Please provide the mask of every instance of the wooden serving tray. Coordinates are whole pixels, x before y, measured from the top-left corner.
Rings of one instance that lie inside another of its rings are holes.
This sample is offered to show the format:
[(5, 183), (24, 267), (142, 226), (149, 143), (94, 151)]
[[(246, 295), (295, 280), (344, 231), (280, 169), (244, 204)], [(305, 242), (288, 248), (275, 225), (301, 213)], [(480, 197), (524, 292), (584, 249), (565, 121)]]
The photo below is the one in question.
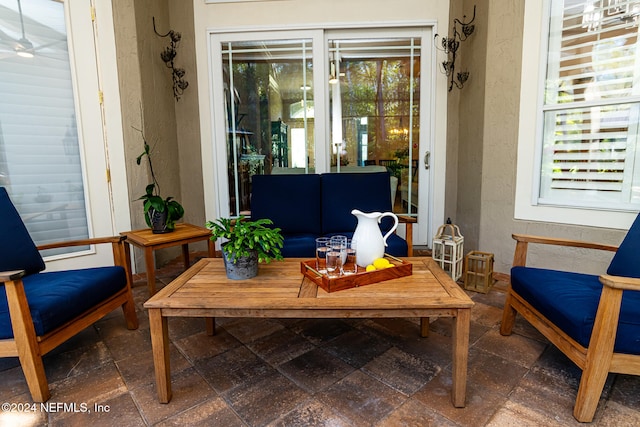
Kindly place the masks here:
[(388, 268), (367, 272), (361, 267), (357, 267), (363, 271), (354, 274), (341, 276), (336, 278), (329, 278), (326, 274), (322, 274), (315, 269), (316, 259), (301, 261), (301, 271), (303, 275), (307, 277), (327, 292), (332, 292), (362, 286), (393, 279), (408, 276), (412, 274), (412, 264), (397, 258), (389, 256), (385, 254), (385, 257), (395, 266)]

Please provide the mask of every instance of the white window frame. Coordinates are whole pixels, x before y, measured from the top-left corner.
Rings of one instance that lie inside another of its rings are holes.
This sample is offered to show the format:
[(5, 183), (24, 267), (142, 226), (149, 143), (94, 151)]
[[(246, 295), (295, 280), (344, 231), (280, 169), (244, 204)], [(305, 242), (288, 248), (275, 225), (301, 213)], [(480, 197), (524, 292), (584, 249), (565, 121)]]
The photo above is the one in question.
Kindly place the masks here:
[(537, 202), (540, 182), (543, 122), (542, 110), (546, 69), (548, 21), (551, 0), (526, 0), (523, 32), (522, 67), (521, 79), (517, 169), (514, 219), (621, 229), (628, 229), (638, 212), (578, 207), (541, 205)]

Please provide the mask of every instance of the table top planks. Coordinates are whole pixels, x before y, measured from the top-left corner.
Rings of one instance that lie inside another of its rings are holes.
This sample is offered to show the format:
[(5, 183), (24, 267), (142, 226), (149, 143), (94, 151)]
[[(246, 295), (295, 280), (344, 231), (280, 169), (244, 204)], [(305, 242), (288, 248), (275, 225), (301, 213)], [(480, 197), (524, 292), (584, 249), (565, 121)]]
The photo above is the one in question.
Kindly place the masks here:
[(147, 301), (143, 306), (150, 309), (161, 309), (165, 315), (170, 315), (171, 310), (182, 312), (189, 309), (218, 310), (217, 315), (235, 310), (267, 311), (272, 315), (292, 316), (305, 311), (352, 311), (353, 316), (375, 316), (376, 311), (398, 310), (407, 314), (414, 310), (426, 310), (470, 308), (473, 303), (466, 293), (430, 258), (422, 257), (405, 259), (413, 264), (413, 275), (374, 284), (328, 293), (300, 273), (300, 259), (289, 259), (259, 265), (259, 276), (248, 280), (229, 280), (226, 276), (222, 259), (216, 258), (202, 259)]

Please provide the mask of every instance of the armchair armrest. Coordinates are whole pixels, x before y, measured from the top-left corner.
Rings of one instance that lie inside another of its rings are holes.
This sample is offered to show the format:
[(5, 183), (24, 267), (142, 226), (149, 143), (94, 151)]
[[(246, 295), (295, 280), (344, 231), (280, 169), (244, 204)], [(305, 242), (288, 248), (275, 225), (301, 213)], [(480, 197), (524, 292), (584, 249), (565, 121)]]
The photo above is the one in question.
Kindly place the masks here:
[(4, 283), (4, 282), (17, 280), (23, 277), (26, 271), (22, 270), (13, 270), (11, 271), (6, 271), (0, 272), (0, 282)]
[(592, 242), (568, 239), (529, 235), (519, 234), (512, 234), (513, 239), (517, 241), (514, 256), (513, 266), (525, 266), (528, 247), (528, 243), (554, 245), (559, 246), (583, 248), (590, 249), (611, 251), (613, 252), (617, 251), (618, 247), (614, 245), (603, 244)]
[(106, 237), (102, 237), (67, 241), (55, 242), (39, 245), (37, 247), (38, 250), (43, 250), (66, 247), (79, 246), (84, 246), (88, 245), (108, 243), (117, 244), (123, 242), (126, 238), (126, 236), (110, 236)]
[(600, 276), (600, 282), (604, 285), (612, 288), (626, 290), (636, 291), (640, 291), (640, 279), (636, 278), (618, 276), (614, 276), (606, 274)]
[(51, 249), (78, 246), (83, 246), (101, 244), (111, 244), (113, 255), (115, 265), (124, 267), (128, 272), (130, 271), (129, 254), (129, 248), (124, 243), (126, 236), (120, 235), (118, 236), (111, 236), (65, 241), (55, 242), (38, 245), (37, 248), (40, 251)]

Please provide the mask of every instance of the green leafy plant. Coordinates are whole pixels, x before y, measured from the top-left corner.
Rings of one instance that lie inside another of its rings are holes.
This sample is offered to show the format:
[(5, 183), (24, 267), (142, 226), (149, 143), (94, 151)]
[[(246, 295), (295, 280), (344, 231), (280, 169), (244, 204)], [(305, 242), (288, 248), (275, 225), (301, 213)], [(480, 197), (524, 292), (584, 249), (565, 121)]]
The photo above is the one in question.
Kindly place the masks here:
[(160, 187), (156, 178), (151, 157), (151, 149), (142, 130), (136, 129), (141, 133), (144, 146), (144, 150), (136, 159), (137, 166), (142, 163), (142, 159), (146, 156), (152, 180), (152, 182), (146, 186), (145, 194), (137, 199), (144, 201), (143, 207), (145, 219), (148, 226), (152, 228), (151, 218), (155, 212), (162, 214), (166, 212), (166, 224), (165, 229), (169, 231), (175, 229), (175, 222), (183, 217), (184, 213), (184, 207), (172, 197), (163, 198), (160, 194)]
[(282, 260), (281, 249), (283, 246), (283, 238), (280, 228), (272, 228), (267, 226), (274, 224), (270, 219), (246, 220), (244, 216), (240, 216), (238, 219), (220, 218), (213, 222), (208, 220), (206, 227), (212, 231), (211, 240), (215, 241), (220, 238), (229, 240), (222, 248), (229, 260), (234, 260), (241, 257), (249, 256), (251, 251), (256, 251), (258, 255), (258, 261), (268, 263), (274, 260)]

